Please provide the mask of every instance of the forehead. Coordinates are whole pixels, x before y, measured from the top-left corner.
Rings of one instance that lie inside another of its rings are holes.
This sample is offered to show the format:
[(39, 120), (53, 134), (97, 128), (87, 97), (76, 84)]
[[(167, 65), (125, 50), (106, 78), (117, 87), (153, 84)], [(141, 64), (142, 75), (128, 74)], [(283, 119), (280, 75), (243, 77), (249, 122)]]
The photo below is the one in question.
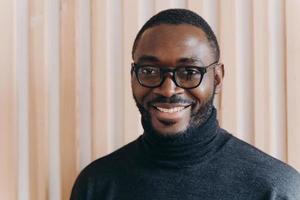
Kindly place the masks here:
[(213, 62), (212, 49), (209, 43), (206, 35), (204, 31), (197, 27), (191, 25), (185, 24), (177, 25), (161, 24), (148, 29), (143, 33), (139, 41), (135, 52), (134, 57), (135, 63), (140, 57), (147, 56), (152, 56), (157, 58), (161, 61), (173, 62), (176, 60), (183, 58), (196, 58), (204, 61), (200, 64), (206, 64), (205, 62)]

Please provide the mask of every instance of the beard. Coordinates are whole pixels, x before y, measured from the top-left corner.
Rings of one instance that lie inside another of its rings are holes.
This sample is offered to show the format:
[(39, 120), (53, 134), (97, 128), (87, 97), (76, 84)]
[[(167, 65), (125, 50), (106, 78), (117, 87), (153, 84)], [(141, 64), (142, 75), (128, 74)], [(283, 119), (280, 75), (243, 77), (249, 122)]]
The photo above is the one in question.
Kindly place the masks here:
[[(210, 96), (208, 100), (201, 105), (196, 99), (190, 100), (184, 99), (178, 95), (173, 95), (172, 97), (168, 98), (163, 96), (159, 96), (155, 97), (151, 100), (146, 103), (147, 106), (144, 106), (140, 103), (139, 103), (134, 95), (133, 96), (137, 106), (141, 114), (141, 120), (144, 131), (148, 133), (152, 133), (156, 135), (163, 136), (167, 136), (167, 137), (185, 134), (192, 132), (205, 123), (211, 115), (214, 107), (213, 104), (215, 92), (215, 87), (211, 96)], [(151, 116), (149, 112), (146, 108), (148, 108), (154, 103), (191, 103), (191, 110), (192, 110), (190, 118), (189, 123), (185, 130), (176, 133), (168, 134), (167, 135), (158, 131), (153, 127), (151, 119)]]

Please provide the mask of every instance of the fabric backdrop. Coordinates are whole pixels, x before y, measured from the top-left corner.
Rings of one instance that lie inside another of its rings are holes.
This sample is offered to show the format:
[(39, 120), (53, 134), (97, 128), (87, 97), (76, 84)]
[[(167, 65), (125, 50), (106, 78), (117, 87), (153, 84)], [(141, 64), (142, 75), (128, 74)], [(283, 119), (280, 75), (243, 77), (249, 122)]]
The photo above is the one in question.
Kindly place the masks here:
[(240, 138), (254, 145), (273, 156), (290, 164), (300, 171), (300, 103), (300, 91), (298, 82), (300, 78), (300, 22), (300, 0), (137, 0), (0, 0), (0, 7), (0, 68), (0, 160), (0, 200), (64, 200), (68, 199), (73, 182), (81, 169), (93, 160), (110, 152), (135, 139), (142, 131), (139, 115), (133, 100), (130, 87), (130, 76), (131, 50), (133, 40), (138, 30), (149, 17), (161, 10), (173, 7), (188, 8), (200, 14), (210, 23), (217, 35), (220, 43), (222, 54), (221, 62), (225, 64), (225, 77), (223, 91), (217, 97), (215, 102), (221, 126)]

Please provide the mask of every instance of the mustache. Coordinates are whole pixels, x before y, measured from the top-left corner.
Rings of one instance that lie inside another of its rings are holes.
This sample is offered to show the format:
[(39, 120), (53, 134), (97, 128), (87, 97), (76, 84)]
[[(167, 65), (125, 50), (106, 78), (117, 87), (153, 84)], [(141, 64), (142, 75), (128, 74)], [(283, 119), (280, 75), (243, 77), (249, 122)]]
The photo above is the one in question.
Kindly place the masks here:
[(176, 103), (189, 104), (193, 104), (197, 101), (194, 100), (182, 98), (180, 95), (174, 95), (170, 97), (161, 96), (157, 96), (150, 100), (147, 104), (148, 107), (152, 105), (152, 104), (159, 103)]

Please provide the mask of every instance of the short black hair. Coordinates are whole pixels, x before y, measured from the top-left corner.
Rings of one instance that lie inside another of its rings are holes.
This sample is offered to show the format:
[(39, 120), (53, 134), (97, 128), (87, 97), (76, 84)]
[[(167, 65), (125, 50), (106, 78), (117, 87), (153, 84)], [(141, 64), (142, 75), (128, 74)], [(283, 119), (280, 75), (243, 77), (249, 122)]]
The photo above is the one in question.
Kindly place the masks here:
[(134, 57), (134, 53), (137, 47), (139, 41), (144, 31), (152, 27), (162, 24), (174, 24), (172, 25), (187, 24), (192, 25), (197, 27), (204, 31), (206, 35), (208, 40), (215, 51), (216, 60), (219, 61), (220, 55), (220, 51), (218, 42), (216, 37), (214, 33), (208, 23), (200, 16), (194, 12), (186, 9), (168, 9), (158, 13), (149, 19), (143, 26), (139, 31), (134, 41), (132, 51), (132, 60)]

